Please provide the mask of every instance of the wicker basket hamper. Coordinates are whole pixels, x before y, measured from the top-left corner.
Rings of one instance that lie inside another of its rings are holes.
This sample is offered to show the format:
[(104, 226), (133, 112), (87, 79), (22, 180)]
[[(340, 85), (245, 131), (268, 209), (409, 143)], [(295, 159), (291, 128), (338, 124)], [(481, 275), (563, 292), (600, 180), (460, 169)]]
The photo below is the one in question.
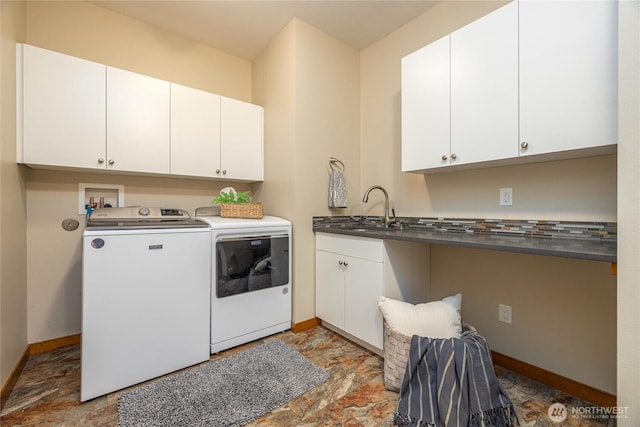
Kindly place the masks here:
[(220, 203), (220, 217), (240, 218), (261, 219), (263, 216), (263, 207), (262, 203)]
[[(384, 384), (386, 389), (392, 391), (399, 392), (401, 387), (409, 357), (410, 346), (412, 337), (403, 334), (389, 327), (388, 323), (384, 320), (383, 325), (383, 341), (384, 363)], [(474, 327), (462, 321), (463, 331), (477, 331)]]
[(383, 325), (383, 341), (384, 363), (384, 385), (387, 390), (398, 392), (403, 380), (409, 355), (411, 337), (403, 334), (389, 327), (388, 323), (384, 320)]

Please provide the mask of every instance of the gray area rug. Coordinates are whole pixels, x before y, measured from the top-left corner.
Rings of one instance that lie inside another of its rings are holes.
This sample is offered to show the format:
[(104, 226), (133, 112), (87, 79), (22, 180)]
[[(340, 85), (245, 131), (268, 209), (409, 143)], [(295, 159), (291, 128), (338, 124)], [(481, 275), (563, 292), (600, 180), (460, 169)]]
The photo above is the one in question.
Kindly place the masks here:
[(328, 373), (311, 362), (294, 349), (278, 340), (273, 340), (231, 356), (204, 364), (141, 386), (121, 394), (118, 403), (119, 425), (123, 427), (139, 426), (242, 426), (279, 407), (328, 379)]

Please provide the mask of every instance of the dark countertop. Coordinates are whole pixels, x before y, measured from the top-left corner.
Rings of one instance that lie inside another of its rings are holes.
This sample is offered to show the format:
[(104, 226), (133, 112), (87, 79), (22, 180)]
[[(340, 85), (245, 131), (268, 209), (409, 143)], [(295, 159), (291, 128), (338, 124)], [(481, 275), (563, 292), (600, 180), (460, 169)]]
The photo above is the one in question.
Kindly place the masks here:
[(484, 233), (474, 233), (426, 230), (375, 227), (369, 226), (361, 227), (334, 225), (320, 225), (314, 224), (313, 231), (381, 239), (397, 240), (430, 244), (437, 244), (512, 252), (608, 262), (617, 262), (617, 243), (613, 241), (602, 241), (582, 239), (509, 236)]

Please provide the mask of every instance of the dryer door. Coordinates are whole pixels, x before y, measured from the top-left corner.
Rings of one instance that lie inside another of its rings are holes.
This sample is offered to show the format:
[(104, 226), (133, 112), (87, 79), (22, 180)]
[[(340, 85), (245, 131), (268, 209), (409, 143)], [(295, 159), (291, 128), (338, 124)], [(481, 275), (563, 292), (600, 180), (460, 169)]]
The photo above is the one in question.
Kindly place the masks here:
[(269, 235), (267, 236), (258, 236), (231, 238), (221, 238), (216, 241), (216, 250), (217, 266), (215, 290), (217, 298), (221, 298), (253, 291), (287, 284), (289, 279), (289, 237), (285, 235)]

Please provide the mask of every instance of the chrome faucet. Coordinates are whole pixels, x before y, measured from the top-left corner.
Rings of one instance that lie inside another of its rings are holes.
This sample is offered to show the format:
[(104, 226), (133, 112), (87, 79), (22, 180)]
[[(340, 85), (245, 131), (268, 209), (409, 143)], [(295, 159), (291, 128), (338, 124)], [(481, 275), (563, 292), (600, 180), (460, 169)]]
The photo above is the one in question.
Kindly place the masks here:
[(395, 222), (395, 215), (392, 219), (389, 214), (389, 197), (387, 191), (383, 187), (378, 185), (374, 185), (367, 189), (363, 197), (362, 201), (367, 204), (368, 200), (369, 194), (372, 190), (377, 189), (381, 190), (383, 193), (385, 198), (384, 203), (384, 223), (385, 227), (389, 227), (391, 224)]

